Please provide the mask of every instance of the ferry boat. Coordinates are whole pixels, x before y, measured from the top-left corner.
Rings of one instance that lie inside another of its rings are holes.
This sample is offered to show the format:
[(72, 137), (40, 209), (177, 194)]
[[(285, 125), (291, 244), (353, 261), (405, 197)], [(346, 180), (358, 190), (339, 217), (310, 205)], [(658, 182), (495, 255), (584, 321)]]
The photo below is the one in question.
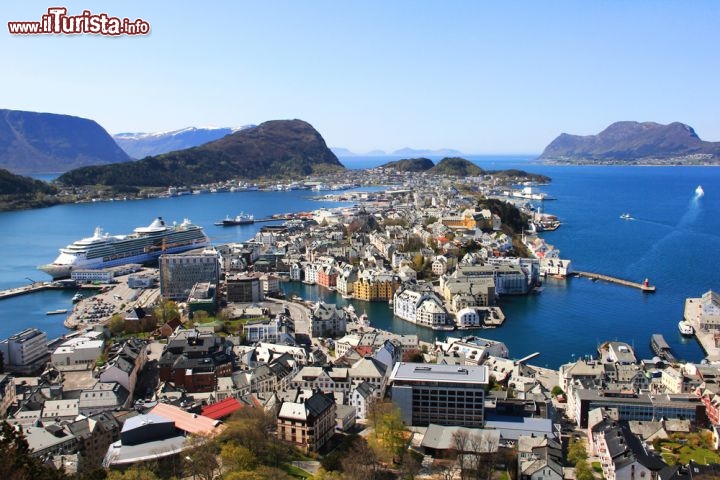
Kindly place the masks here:
[(692, 336), (694, 333), (694, 329), (690, 323), (684, 320), (682, 320), (678, 323), (678, 327), (680, 332), (683, 336)]
[(701, 185), (698, 185), (695, 190), (695, 193), (697, 197), (701, 197), (704, 196), (704, 191)]
[(69, 277), (72, 270), (83, 269), (99, 269), (134, 263), (152, 263), (163, 253), (178, 253), (197, 248), (203, 248), (210, 245), (210, 241), (201, 227), (193, 224), (187, 218), (180, 224), (167, 225), (161, 217), (157, 217), (148, 227), (137, 227), (131, 234), (110, 236), (99, 227), (95, 229), (93, 236), (78, 240), (60, 250), (60, 255), (50, 264), (39, 266), (38, 269), (57, 279)]
[(222, 226), (227, 226), (248, 225), (254, 223), (254, 215), (248, 214), (242, 212), (232, 219), (229, 215), (224, 219), (215, 223), (215, 225)]

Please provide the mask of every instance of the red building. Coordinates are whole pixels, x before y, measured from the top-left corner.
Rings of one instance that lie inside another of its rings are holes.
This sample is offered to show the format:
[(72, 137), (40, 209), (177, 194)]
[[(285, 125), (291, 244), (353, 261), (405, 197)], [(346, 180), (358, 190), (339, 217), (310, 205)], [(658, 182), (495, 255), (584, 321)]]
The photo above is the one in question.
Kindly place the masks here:
[(321, 286), (328, 288), (335, 288), (337, 280), (338, 275), (337, 270), (333, 267), (328, 265), (321, 268), (318, 274), (318, 278), (317, 283)]

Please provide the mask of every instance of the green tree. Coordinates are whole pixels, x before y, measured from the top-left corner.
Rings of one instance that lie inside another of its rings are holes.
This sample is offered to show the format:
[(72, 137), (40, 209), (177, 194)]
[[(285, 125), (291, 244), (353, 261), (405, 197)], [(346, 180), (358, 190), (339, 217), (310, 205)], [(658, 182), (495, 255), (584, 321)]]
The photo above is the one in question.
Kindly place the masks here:
[(188, 447), (187, 454), (184, 458), (186, 470), (191, 473), (193, 477), (199, 478), (201, 480), (213, 480), (216, 475), (219, 471), (220, 466), (217, 459), (217, 445), (212, 439), (199, 435), (190, 435), (185, 441)]
[(576, 464), (575, 469), (575, 476), (576, 480), (594, 480), (594, 475), (591, 467), (586, 460), (581, 460)]
[(166, 323), (172, 320), (180, 318), (180, 314), (176, 302), (168, 299), (162, 299), (156, 306), (153, 311), (153, 314), (157, 321), (158, 326), (164, 325)]
[(587, 453), (584, 441), (580, 439), (575, 439), (570, 442), (568, 448), (567, 459), (571, 464), (575, 465), (579, 462), (587, 460)]
[(257, 465), (256, 459), (252, 452), (247, 448), (232, 441), (230, 441), (222, 446), (220, 454), (224, 468), (229, 472), (237, 471), (254, 470)]
[(151, 469), (135, 465), (125, 471), (109, 471), (107, 475), (107, 480), (159, 480), (159, 478)]
[(28, 479), (39, 480), (44, 480), (65, 479), (69, 478), (62, 470), (58, 471), (41, 463), (39, 459), (30, 456), (30, 449), (27, 441), (21, 429), (17, 429), (5, 421), (2, 421), (0, 428), (0, 454), (3, 460), (0, 464), (0, 472), (5, 480), (24, 480)]
[(122, 334), (124, 330), (124, 325), (125, 323), (123, 317), (120, 313), (117, 313), (112, 315), (112, 316), (108, 323), (108, 328), (111, 334), (116, 336)]
[(564, 394), (564, 392), (560, 386), (555, 386), (551, 391), (552, 396), (555, 397), (559, 396)]

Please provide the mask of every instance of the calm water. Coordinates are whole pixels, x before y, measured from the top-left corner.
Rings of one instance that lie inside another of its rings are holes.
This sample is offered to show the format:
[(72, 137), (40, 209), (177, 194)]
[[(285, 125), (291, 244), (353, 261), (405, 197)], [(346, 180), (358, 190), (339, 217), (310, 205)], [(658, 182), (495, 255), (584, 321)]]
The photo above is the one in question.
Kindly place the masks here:
[[(563, 258), (572, 259), (575, 270), (588, 270), (638, 281), (648, 277), (658, 290), (654, 295), (642, 294), (639, 290), (580, 279), (547, 282), (541, 295), (503, 299), (501, 304), (508, 320), (502, 328), (475, 332), (507, 343), (513, 357), (519, 358), (534, 352), (542, 353), (533, 362), (554, 368), (579, 356), (593, 353), (599, 341), (618, 339), (633, 344), (640, 359), (652, 356), (648, 344), (651, 333), (663, 333), (677, 357), (698, 362), (704, 355), (694, 339), (683, 339), (677, 331), (685, 297), (696, 297), (710, 289), (720, 289), (720, 258), (717, 254), (720, 243), (720, 169), (704, 167), (574, 167), (541, 165), (524, 156), (470, 158), (484, 169), (520, 168), (550, 176), (554, 181), (542, 189), (559, 199), (545, 203), (544, 210), (557, 215), (564, 224), (556, 231), (543, 234), (546, 239), (561, 250)], [(97, 224), (112, 234), (129, 232), (132, 228), (148, 223), (156, 216), (179, 221), (186, 217), (203, 226), (216, 243), (245, 240), (254, 234), (260, 225), (226, 228), (211, 225), (216, 220), (243, 210), (259, 217), (275, 213), (307, 210), (334, 205), (308, 200), (309, 192), (249, 192), (196, 195), (177, 198), (58, 206), (40, 210), (0, 213), (5, 258), (0, 273), (0, 289), (46, 278), (35, 266), (53, 260), (59, 247), (90, 234)], [(44, 311), (70, 307), (71, 293), (49, 292), (0, 302), (0, 339), (31, 324), (46, 329), (51, 336), (63, 333), (62, 316), (46, 317)], [(374, 325), (401, 333), (415, 333), (427, 340), (444, 335), (394, 319), (386, 304), (354, 302), (357, 311), (366, 311)], [(334, 293), (300, 284), (287, 284), (287, 288), (308, 298), (337, 299)], [(353, 157), (342, 162), (350, 168), (364, 168), (386, 162), (387, 157)], [(705, 197), (694, 199), (696, 185), (703, 185)], [(619, 214), (629, 212), (636, 220), (620, 220)]]

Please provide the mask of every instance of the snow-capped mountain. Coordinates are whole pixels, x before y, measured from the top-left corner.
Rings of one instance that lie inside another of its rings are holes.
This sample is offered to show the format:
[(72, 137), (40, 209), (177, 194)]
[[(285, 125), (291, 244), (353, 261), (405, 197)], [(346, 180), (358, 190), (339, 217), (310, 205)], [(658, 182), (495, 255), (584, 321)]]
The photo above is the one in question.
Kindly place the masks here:
[(246, 125), (237, 128), (225, 127), (189, 127), (172, 131), (145, 133), (147, 132), (126, 132), (113, 135), (115, 142), (131, 157), (137, 159), (169, 152), (198, 146), (223, 137), (232, 133), (254, 127), (254, 125)]

